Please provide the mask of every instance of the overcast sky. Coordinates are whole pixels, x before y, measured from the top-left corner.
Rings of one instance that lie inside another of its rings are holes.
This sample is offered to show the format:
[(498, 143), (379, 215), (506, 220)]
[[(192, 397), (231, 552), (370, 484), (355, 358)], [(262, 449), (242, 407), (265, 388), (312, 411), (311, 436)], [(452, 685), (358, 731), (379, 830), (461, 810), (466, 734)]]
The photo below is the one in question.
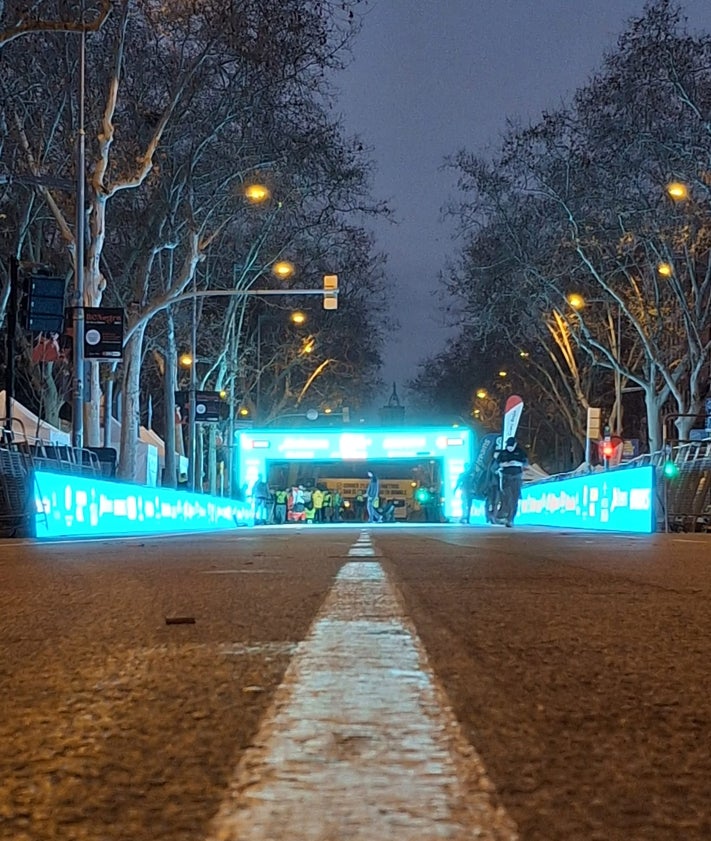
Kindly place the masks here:
[[(355, 45), (352, 65), (335, 79), (347, 129), (362, 136), (376, 164), (375, 194), (390, 201), (398, 223), (380, 223), (376, 229), (379, 248), (387, 254), (393, 311), (402, 328), (388, 339), (383, 375), (388, 385), (386, 398), (396, 380), (401, 397), (405, 397), (405, 382), (416, 375), (418, 361), (442, 348), (448, 337), (437, 309), (437, 275), (457, 247), (451, 240), (451, 228), (440, 222), (440, 209), (454, 193), (453, 178), (440, 170), (445, 158), (462, 148), (481, 153), (496, 147), (508, 117), (536, 121), (543, 110), (554, 108), (588, 81), (631, 17), (641, 14), (644, 0), (369, 0), (363, 30)], [(690, 31), (711, 31), (711, 0), (682, 0)]]

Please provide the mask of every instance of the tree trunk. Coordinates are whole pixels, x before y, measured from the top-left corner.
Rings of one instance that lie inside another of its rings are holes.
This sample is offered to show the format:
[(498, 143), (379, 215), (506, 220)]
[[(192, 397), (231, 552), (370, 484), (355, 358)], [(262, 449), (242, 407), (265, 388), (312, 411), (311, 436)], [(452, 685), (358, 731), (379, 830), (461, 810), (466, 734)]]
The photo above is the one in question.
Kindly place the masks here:
[(215, 424), (211, 423), (209, 427), (208, 446), (208, 481), (209, 493), (213, 495), (217, 495), (217, 470), (216, 447), (217, 430)]
[(139, 327), (134, 333), (124, 349), (124, 366), (122, 410), (121, 415), (121, 442), (117, 473), (118, 477), (127, 481), (137, 481), (137, 452), (138, 432), (140, 421), (140, 381), (144, 327)]
[(648, 434), (648, 444), (650, 452), (655, 452), (661, 450), (663, 443), (663, 439), (661, 417), (661, 408), (663, 401), (653, 385), (654, 384), (644, 386), (646, 412), (647, 416)]
[(61, 423), (59, 413), (60, 409), (64, 402), (60, 395), (53, 377), (54, 362), (40, 363), (42, 371), (42, 412), (40, 413), (48, 423), (57, 428), (61, 428)]
[(165, 487), (176, 488), (178, 467), (176, 456), (175, 392), (177, 383), (177, 375), (178, 367), (174, 320), (169, 308), (166, 313), (166, 347), (164, 381), (164, 401), (165, 411), (164, 426), (165, 462), (162, 483)]

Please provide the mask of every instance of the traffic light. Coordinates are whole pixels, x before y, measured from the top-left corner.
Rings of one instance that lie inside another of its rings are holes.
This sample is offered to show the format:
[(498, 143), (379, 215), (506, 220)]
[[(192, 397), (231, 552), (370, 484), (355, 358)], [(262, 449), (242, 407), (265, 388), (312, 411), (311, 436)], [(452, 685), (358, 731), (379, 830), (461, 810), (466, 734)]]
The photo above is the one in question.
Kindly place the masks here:
[(676, 479), (679, 475), (679, 470), (678, 465), (673, 461), (669, 460), (664, 463), (663, 471), (664, 477), (669, 480)]
[(602, 449), (603, 455), (606, 459), (610, 459), (614, 454), (615, 450), (615, 446), (611, 440), (604, 440)]
[(20, 323), (23, 329), (36, 333), (63, 333), (64, 322), (65, 278), (53, 277), (37, 273), (29, 273), (23, 277), (22, 290), (22, 298), (20, 304)]
[(428, 489), (423, 487), (421, 487), (416, 490), (415, 497), (416, 501), (421, 504), (426, 504), (430, 499), (430, 493)]
[(337, 310), (338, 306), (338, 276), (334, 274), (323, 276), (323, 308), (327, 310)]

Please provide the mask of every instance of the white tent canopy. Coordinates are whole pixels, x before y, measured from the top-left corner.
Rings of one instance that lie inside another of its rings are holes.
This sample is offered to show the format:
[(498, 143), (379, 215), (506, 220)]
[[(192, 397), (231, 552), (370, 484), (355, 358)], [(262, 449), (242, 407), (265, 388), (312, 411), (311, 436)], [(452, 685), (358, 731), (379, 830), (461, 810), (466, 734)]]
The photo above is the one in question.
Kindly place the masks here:
[[(40, 440), (46, 443), (51, 443), (65, 445), (71, 445), (71, 438), (70, 434), (59, 429), (41, 419), (35, 414), (14, 399), (11, 400), (13, 422), (12, 429), (15, 439), (21, 441), (31, 441)], [(0, 393), (0, 410), (3, 416), (4, 424), (6, 393), (3, 389)]]

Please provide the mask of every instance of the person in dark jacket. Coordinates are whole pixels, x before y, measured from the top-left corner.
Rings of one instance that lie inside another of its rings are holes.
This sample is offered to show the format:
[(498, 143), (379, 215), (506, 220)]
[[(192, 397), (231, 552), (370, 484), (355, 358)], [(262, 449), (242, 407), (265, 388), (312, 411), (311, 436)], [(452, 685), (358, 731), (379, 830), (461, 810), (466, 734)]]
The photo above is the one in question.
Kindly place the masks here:
[(252, 494), (254, 509), (255, 525), (264, 525), (269, 522), (270, 512), (271, 493), (268, 485), (260, 475), (254, 484), (252, 490)]
[(500, 515), (504, 520), (506, 527), (512, 527), (516, 515), (521, 492), (523, 469), (528, 464), (528, 458), (526, 453), (513, 436), (506, 440), (504, 449), (496, 453), (495, 459), (501, 483), (501, 502)]
[(460, 519), (460, 523), (469, 525), (470, 521), (472, 503), (474, 498), (474, 481), (473, 470), (469, 464), (465, 464), (463, 472), (459, 476), (455, 487), (455, 491), (459, 491), (462, 505), (462, 515)]
[(369, 482), (366, 491), (366, 504), (368, 516), (368, 521), (372, 523), (377, 522), (381, 522), (382, 518), (378, 510), (379, 500), (379, 482), (377, 477), (373, 472), (368, 471)]
[(482, 478), (482, 486), (484, 490), (485, 514), (487, 523), (494, 524), (498, 522), (499, 507), (501, 500), (501, 480), (498, 471), (498, 463), (496, 457), (501, 450), (502, 446), (502, 439), (499, 435), (495, 441), (493, 454), (489, 463), (487, 466)]

